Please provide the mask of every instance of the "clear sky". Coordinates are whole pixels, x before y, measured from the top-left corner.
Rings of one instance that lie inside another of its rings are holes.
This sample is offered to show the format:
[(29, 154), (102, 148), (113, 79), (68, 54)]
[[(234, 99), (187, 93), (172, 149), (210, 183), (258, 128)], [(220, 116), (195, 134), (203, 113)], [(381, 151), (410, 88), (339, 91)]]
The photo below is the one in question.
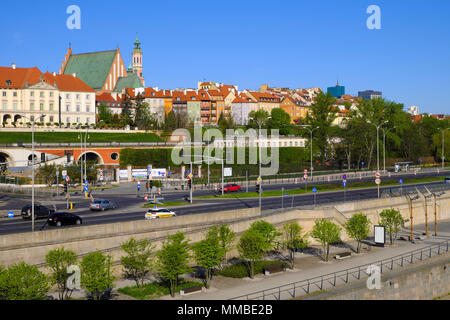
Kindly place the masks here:
[[(9, 66), (14, 61), (18, 67), (38, 66), (42, 71), (58, 71), (70, 41), (75, 53), (110, 50), (119, 45), (127, 66), (137, 32), (142, 43), (145, 85), (168, 89), (180, 87), (196, 87), (198, 81), (205, 80), (239, 85), (239, 89), (258, 89), (260, 84), (295, 88), (319, 86), (323, 89), (335, 85), (337, 80), (346, 87), (346, 93), (354, 95), (365, 89), (381, 90), (387, 99), (410, 105), (418, 105), (421, 112), (450, 114), (450, 0), (369, 0), (285, 0), (273, 1), (233, 0), (221, 1), (113, 0), (77, 1), (55, 0), (25, 1), (0, 1), (0, 66)], [(81, 30), (70, 30), (66, 28), (67, 7), (73, 4), (81, 7)], [(379, 5), (381, 12), (381, 30), (369, 30), (366, 25), (368, 5)]]

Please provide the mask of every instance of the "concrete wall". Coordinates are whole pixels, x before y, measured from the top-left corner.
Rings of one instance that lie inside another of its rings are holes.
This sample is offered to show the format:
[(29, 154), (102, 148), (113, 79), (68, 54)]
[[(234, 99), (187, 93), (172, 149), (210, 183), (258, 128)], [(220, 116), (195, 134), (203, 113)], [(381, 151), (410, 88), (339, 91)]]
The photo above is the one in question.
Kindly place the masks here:
[(366, 285), (366, 281), (361, 281), (356, 284), (337, 289), (315, 297), (312, 299), (329, 300), (427, 300), (443, 296), (447, 296), (450, 291), (450, 254), (443, 257), (439, 257), (436, 261), (417, 266), (395, 273), (386, 275), (382, 274), (382, 288), (378, 290), (369, 290)]
[[(257, 208), (239, 210), (181, 216), (173, 218), (150, 221), (143, 220), (118, 223), (49, 230), (47, 231), (0, 236), (0, 264), (5, 266), (22, 261), (32, 264), (41, 264), (45, 262), (45, 256), (48, 251), (61, 246), (73, 250), (81, 255), (91, 252), (97, 249), (107, 252), (113, 256), (114, 261), (118, 261), (121, 255), (120, 244), (132, 237), (137, 239), (150, 238), (158, 249), (166, 237), (179, 231), (184, 232), (191, 242), (196, 242), (202, 239), (207, 229), (213, 225), (228, 224), (238, 235), (247, 230), (254, 221), (261, 219)], [(409, 203), (405, 197), (363, 201), (342, 204), (335, 207), (319, 207), (314, 210), (293, 210), (263, 217), (265, 220), (280, 228), (285, 222), (298, 221), (304, 232), (309, 232), (314, 225), (314, 221), (321, 218), (327, 218), (342, 226), (345, 221), (355, 213), (362, 212), (366, 214), (374, 224), (378, 223), (378, 215), (382, 210), (392, 208), (399, 209), (405, 218), (409, 218), (410, 210)], [(450, 193), (439, 199), (440, 205), (438, 209), (438, 220), (450, 219), (450, 210), (444, 208), (450, 207)], [(424, 223), (424, 203), (422, 199), (416, 201), (413, 205), (414, 224)], [(431, 209), (433, 203), (429, 201), (429, 226), (432, 230)], [(340, 235), (343, 241), (349, 240), (344, 230)], [(409, 227), (409, 223), (405, 223), (405, 227)], [(317, 244), (311, 239), (311, 244)]]

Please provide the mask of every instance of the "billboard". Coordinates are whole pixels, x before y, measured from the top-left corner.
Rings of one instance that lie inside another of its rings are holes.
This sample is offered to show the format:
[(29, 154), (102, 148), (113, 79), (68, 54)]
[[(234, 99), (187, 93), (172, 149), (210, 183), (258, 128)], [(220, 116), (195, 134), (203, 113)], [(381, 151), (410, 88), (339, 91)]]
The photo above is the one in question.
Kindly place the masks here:
[(385, 243), (385, 227), (381, 226), (374, 226), (374, 242), (379, 245), (384, 245)]
[(147, 169), (132, 169), (132, 177), (135, 178), (147, 178), (148, 174)]
[(224, 177), (231, 177), (232, 175), (232, 168), (224, 168)]
[(167, 173), (166, 174), (166, 169), (152, 169), (151, 172), (151, 177), (154, 178), (163, 178), (165, 177)]

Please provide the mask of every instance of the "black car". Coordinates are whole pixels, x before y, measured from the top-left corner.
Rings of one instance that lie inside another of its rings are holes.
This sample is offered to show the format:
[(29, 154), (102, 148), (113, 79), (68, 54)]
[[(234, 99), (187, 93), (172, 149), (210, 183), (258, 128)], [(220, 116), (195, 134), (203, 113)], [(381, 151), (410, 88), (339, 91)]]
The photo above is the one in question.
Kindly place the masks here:
[(47, 223), (50, 225), (58, 226), (59, 227), (65, 225), (81, 225), (82, 223), (82, 218), (78, 216), (71, 213), (63, 212), (53, 212), (48, 218)]
[[(36, 205), (35, 203), (34, 209), (35, 219), (46, 218), (50, 215), (56, 211), (52, 209), (50, 209), (42, 205)], [(22, 208), (21, 213), (23, 219), (31, 219), (32, 209), (32, 205), (30, 204)]]

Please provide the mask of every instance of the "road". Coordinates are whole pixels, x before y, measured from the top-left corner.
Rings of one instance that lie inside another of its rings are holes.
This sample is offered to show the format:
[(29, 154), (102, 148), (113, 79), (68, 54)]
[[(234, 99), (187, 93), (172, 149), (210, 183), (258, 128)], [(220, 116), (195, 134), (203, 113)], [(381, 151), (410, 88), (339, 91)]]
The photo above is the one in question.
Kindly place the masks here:
[[(82, 217), (84, 225), (91, 225), (138, 220), (143, 220), (146, 209), (141, 208), (145, 203), (142, 195), (138, 198), (135, 192), (127, 192), (134, 185), (130, 184), (124, 187), (111, 189), (94, 193), (95, 198), (106, 198), (117, 203), (118, 209), (101, 212), (91, 212), (88, 207), (90, 201), (79, 197), (74, 199), (76, 204), (74, 213)], [(259, 198), (233, 198), (227, 199), (213, 198), (194, 200), (198, 204), (178, 207), (174, 209), (178, 216), (193, 214), (258, 207), (259, 203)], [(264, 186), (264, 190), (280, 190), (280, 197), (262, 198), (262, 210), (268, 210), (292, 207), (310, 207), (314, 205), (314, 193), (281, 197), (281, 186), (286, 190), (299, 188), (298, 183), (288, 185), (270, 185)], [(31, 222), (18, 217), (13, 219), (4, 219), (0, 221), (0, 234), (7, 234), (27, 232), (31, 232)], [(353, 201), (377, 198), (378, 193), (376, 188), (364, 189), (347, 190), (345, 195), (346, 201)], [(315, 204), (320, 205), (344, 201), (344, 191), (330, 191), (316, 194)], [(6, 212), (14, 206), (18, 209), (30, 201), (21, 197), (12, 196), (0, 203), (0, 212)], [(58, 211), (65, 211), (65, 200), (56, 198), (50, 199), (36, 199), (45, 205), (55, 205)], [(184, 196), (189, 193), (185, 191), (172, 191), (163, 194), (165, 201), (183, 201)], [(35, 220), (35, 230), (48, 230), (55, 227), (45, 226), (45, 220)], [(195, 191), (194, 196), (214, 195), (214, 190)], [(399, 187), (381, 187), (383, 192), (399, 189)], [(442, 182), (422, 184), (428, 186), (443, 185)]]

